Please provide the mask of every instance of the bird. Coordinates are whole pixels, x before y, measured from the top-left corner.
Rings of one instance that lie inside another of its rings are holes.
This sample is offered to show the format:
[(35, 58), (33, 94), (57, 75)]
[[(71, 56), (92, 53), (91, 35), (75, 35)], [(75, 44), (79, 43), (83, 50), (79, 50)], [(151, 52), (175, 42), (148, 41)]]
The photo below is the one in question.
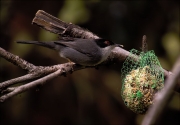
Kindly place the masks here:
[(95, 66), (101, 63), (107, 59), (111, 52), (115, 47), (122, 47), (122, 45), (116, 44), (111, 41), (103, 39), (104, 38), (92, 39), (93, 38), (88, 39), (76, 38), (66, 37), (62, 37), (60, 40), (56, 41), (45, 42), (35, 41), (17, 41), (17, 43), (26, 44), (33, 44), (45, 47), (58, 51), (60, 56), (66, 59), (71, 62), (73, 62), (80, 65), (87, 66)]

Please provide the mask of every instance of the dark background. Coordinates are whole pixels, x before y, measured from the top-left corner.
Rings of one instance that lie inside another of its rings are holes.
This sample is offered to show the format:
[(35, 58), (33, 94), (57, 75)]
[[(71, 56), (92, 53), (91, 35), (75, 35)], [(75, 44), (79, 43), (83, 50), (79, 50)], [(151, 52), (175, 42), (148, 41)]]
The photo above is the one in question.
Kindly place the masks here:
[[(41, 1), (1, 0), (0, 15), (0, 46), (10, 52), (17, 55), (26, 60), (36, 65), (41, 65), (45, 66), (68, 62), (59, 57), (57, 52), (45, 48), (32, 45), (19, 45), (14, 42), (18, 40), (29, 40), (50, 41), (59, 39), (57, 35), (47, 32), (35, 25), (31, 25), (31, 21), (38, 10), (43, 10), (67, 22), (71, 22), (85, 28), (102, 37), (124, 45), (124, 49), (129, 50), (133, 48), (141, 51), (141, 40), (143, 35), (147, 34), (149, 49), (155, 51), (163, 68), (170, 70), (175, 62), (180, 52), (179, 23), (179, 1), (103, 1), (99, 0), (77, 1), (70, 0), (66, 1), (55, 1), (45, 0)], [(18, 95), (0, 104), (0, 125), (13, 124), (116, 124), (127, 125), (140, 124), (144, 116), (135, 114), (126, 107), (121, 97), (121, 68), (122, 64), (112, 64), (114, 65), (100, 67), (99, 70), (93, 69), (84, 69), (73, 73), (65, 77), (59, 77), (52, 80), (43, 86), (38, 87), (24, 93)], [(180, 95), (174, 92), (174, 94), (159, 120), (159, 124), (163, 124), (173, 125), (178, 124), (180, 115)], [(1, 58), (0, 59), (0, 82), (24, 75), (26, 72)]]

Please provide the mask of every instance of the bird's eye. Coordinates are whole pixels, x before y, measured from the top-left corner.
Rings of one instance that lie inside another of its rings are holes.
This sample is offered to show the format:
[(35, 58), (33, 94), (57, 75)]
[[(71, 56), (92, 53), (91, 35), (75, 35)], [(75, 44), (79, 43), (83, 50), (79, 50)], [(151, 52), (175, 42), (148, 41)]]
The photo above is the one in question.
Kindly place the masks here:
[(105, 41), (104, 44), (108, 45), (106, 46), (110, 45), (110, 42), (109, 41)]

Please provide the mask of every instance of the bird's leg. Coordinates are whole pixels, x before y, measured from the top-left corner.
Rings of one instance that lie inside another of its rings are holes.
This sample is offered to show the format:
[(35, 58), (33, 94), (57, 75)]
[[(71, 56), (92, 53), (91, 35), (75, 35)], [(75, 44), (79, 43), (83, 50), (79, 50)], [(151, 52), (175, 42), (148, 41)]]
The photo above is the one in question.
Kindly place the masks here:
[(74, 69), (73, 68), (73, 62), (71, 60), (67, 59), (71, 67), (71, 69), (70, 73), (73, 73)]

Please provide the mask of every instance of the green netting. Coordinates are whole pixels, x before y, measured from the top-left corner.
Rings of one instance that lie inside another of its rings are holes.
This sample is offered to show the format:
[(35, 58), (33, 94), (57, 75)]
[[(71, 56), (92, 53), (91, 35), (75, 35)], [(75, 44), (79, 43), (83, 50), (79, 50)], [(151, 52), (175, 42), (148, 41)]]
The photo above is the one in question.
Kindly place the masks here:
[(140, 52), (134, 49), (130, 50), (130, 54), (125, 61), (121, 70), (122, 76), (122, 87), (121, 94), (126, 106), (136, 113), (141, 114), (145, 113), (150, 105), (154, 103), (153, 98), (156, 93), (164, 87), (164, 74), (161, 66), (153, 50), (146, 52)]

